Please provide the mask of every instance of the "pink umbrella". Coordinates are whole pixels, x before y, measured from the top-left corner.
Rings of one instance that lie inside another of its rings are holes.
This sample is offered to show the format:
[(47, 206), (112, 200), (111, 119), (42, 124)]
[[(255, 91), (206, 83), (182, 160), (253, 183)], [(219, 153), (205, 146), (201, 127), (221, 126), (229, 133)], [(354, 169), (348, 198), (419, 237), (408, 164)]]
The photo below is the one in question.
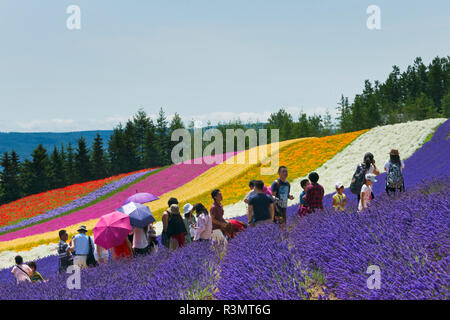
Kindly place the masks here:
[(103, 215), (100, 219), (96, 225), (93, 230), (94, 238), (94, 242), (103, 248), (108, 249), (122, 244), (125, 239), (132, 229), (130, 224), (130, 220), (129, 216), (123, 213), (116, 211), (113, 212), (105, 215)]

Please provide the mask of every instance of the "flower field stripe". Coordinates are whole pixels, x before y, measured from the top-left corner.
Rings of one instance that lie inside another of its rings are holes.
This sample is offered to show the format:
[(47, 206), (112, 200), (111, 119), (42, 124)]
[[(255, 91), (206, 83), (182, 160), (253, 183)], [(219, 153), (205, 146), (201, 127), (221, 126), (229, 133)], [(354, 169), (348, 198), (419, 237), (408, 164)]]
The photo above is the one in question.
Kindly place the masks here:
[[(359, 136), (367, 130), (355, 132), (317, 138), (309, 138), (299, 139), (281, 149), (279, 155), (279, 164), (287, 167), (289, 171), (289, 179), (294, 179), (306, 174), (320, 166), (339, 152)], [(241, 201), (249, 191), (248, 184), (250, 180), (260, 180), (264, 181), (265, 185), (270, 186), (278, 177), (278, 173), (271, 175), (262, 175), (258, 166), (253, 167), (239, 175), (236, 176), (233, 180), (216, 187), (220, 188), (224, 198), (222, 202), (223, 205), (235, 204)], [(199, 196), (188, 200), (193, 203), (202, 203), (207, 204), (211, 203), (210, 189)]]
[[(195, 195), (202, 194), (207, 186), (212, 190), (217, 185), (228, 182), (234, 177), (243, 173), (253, 166), (257, 167), (257, 164), (229, 164), (225, 163), (206, 165), (202, 165), (182, 164), (174, 166), (150, 177), (153, 181), (146, 185), (161, 189), (159, 183), (163, 184), (168, 182), (166, 193), (160, 196), (160, 199), (151, 203), (150, 208), (156, 219), (167, 206), (167, 202), (170, 197), (178, 197), (180, 202), (187, 198), (186, 195), (192, 194)], [(63, 228), (71, 235), (75, 234), (80, 224), (85, 225), (91, 231), (101, 216), (118, 208), (122, 205), (126, 198), (135, 193), (135, 186), (110, 198), (95, 205), (72, 214), (65, 216), (15, 232), (13, 232), (0, 236), (0, 252), (6, 250), (18, 250), (29, 249), (36, 246), (58, 241), (57, 230)], [(179, 188), (173, 189), (170, 182), (172, 177), (180, 177), (180, 172), (183, 172), (182, 178), (186, 177), (184, 171), (194, 171), (199, 167), (204, 172), (199, 175), (196, 171), (190, 182), (180, 181)], [(301, 139), (296, 139), (280, 142), (278, 152), (285, 147)], [(233, 160), (238, 154), (225, 154), (225, 158), (237, 163), (237, 160)], [(164, 175), (164, 172), (174, 167), (178, 167), (168, 174)], [(245, 150), (247, 160), (252, 150)], [(139, 189), (140, 192), (152, 191)], [(232, 167), (232, 171), (230, 175), (230, 167)], [(160, 223), (157, 228), (160, 229)]]
[[(157, 217), (166, 209), (169, 198), (173, 197), (177, 198), (180, 203), (190, 202), (194, 202), (195, 199), (204, 195), (212, 191), (213, 189), (222, 187), (233, 182), (238, 177), (253, 168), (260, 168), (259, 163), (266, 163), (267, 159), (271, 157), (271, 150), (276, 150), (275, 144), (269, 146), (267, 151), (269, 156), (264, 159), (259, 159), (258, 163), (254, 164), (250, 163), (248, 160), (253, 152), (259, 155), (260, 150), (258, 146), (245, 151), (245, 163), (239, 163), (239, 154), (216, 166), (205, 172), (196, 178), (182, 186), (167, 193), (161, 196), (159, 200), (146, 204)], [(276, 151), (282, 154), (282, 149), (302, 139), (295, 139), (291, 140), (285, 141), (279, 143), (279, 149)]]
[(16, 224), (7, 226), (0, 228), (0, 235), (13, 230), (22, 229), (38, 223), (40, 223), (65, 214), (71, 213), (93, 204), (105, 197), (110, 196), (125, 186), (129, 185), (154, 171), (160, 169), (152, 169), (143, 171), (129, 175), (117, 181), (108, 184), (96, 190), (81, 198), (75, 200), (68, 204), (31, 218), (23, 220)]
[[(384, 126), (386, 127), (376, 128), (371, 130), (363, 134), (357, 138), (348, 146), (335, 156), (332, 160), (336, 160), (341, 154), (346, 154), (351, 153), (354, 160), (350, 160), (353, 162), (352, 167), (358, 163), (360, 158), (359, 153), (364, 154), (367, 150), (364, 148), (354, 148), (354, 145), (362, 145), (359, 141), (363, 137), (365, 138), (364, 142), (364, 146), (375, 146), (379, 145), (378, 141), (384, 139), (383, 136), (387, 134), (388, 130), (378, 130), (377, 135), (369, 135), (373, 130), (386, 128), (391, 126)], [(416, 136), (427, 135), (440, 123), (446, 120), (444, 119), (433, 119), (419, 122), (407, 123), (408, 126), (402, 128), (402, 132), (409, 135), (411, 138), (406, 143), (411, 146), (407, 149), (412, 151), (413, 153), (422, 142), (414, 140)], [(33, 247), (35, 245), (49, 243), (49, 239), (54, 239), (55, 237), (50, 233), (46, 234), (41, 234), (41, 237), (26, 238), (22, 239), (17, 239), (17, 242), (8, 241), (3, 243), (0, 242), (0, 251), (11, 249), (15, 250), (20, 249)], [(225, 217), (228, 218), (239, 216), (245, 213), (246, 208), (244, 203), (242, 201), (225, 207)], [(334, 175), (328, 180), (332, 181), (328, 185), (323, 183), (324, 177), (321, 173), (321, 180), (318, 181), (328, 190), (332, 189), (336, 181), (342, 179), (341, 172), (339, 165), (345, 165), (346, 163), (340, 163), (336, 161), (335, 168), (335, 172), (331, 173)], [(384, 143), (386, 151), (384, 150), (381, 152), (386, 155), (395, 140), (398, 146), (398, 131), (396, 135), (391, 135), (392, 141)], [(298, 195), (300, 191), (296, 192), (295, 188), (299, 188), (298, 178), (297, 182), (291, 183), (292, 190), (291, 192), (295, 198), (295, 202), (298, 202)], [(94, 220), (85, 222), (90, 226), (93, 227), (97, 221), (95, 218)], [(414, 128), (419, 128), (420, 132), (418, 134), (408, 133)], [(72, 232), (75, 232), (76, 224), (71, 227)], [(377, 155), (374, 151), (375, 156), (378, 161), (378, 166), (380, 166), (380, 161), (377, 157)], [(222, 164), (213, 168), (215, 170), (226, 164)], [(322, 166), (322, 168), (328, 167), (329, 161)], [(402, 146), (399, 146), (401, 154), (403, 158)], [(350, 178), (353, 173), (354, 168), (351, 169)], [(226, 170), (222, 171), (222, 175), (226, 175)], [(201, 186), (197, 185), (197, 189), (201, 190)], [(381, 167), (384, 163), (384, 160), (381, 160)], [(401, 125), (395, 125), (392, 127), (399, 126)], [(352, 148), (351, 152), (347, 151)], [(423, 123), (427, 123), (424, 127)], [(158, 223), (156, 227), (160, 227)], [(45, 229), (39, 231), (43, 232)], [(248, 181), (244, 184), (247, 185)], [(400, 141), (404, 141), (401, 138)], [(358, 153), (357, 155), (352, 153)], [(196, 180), (195, 178), (192, 182)], [(314, 170), (315, 168), (310, 169)]]
[(64, 188), (56, 189), (33, 195), (28, 196), (10, 203), (6, 204), (0, 206), (0, 227), (2, 227), (20, 222), (25, 219), (39, 215), (67, 204), (88, 194), (110, 183), (121, 179), (137, 172), (130, 172), (132, 173), (123, 174), (99, 180), (71, 185)]
[[(57, 230), (64, 228), (70, 233), (75, 234), (79, 224), (83, 224), (92, 230), (98, 220), (99, 217), (120, 207), (127, 198), (137, 192), (135, 191), (155, 193), (158, 196), (186, 183), (211, 168), (215, 168), (216, 164), (207, 164), (205, 163), (196, 165), (182, 163), (184, 164), (173, 165), (168, 168), (154, 174), (105, 200), (83, 209), (67, 215), (53, 219), (49, 221), (20, 230), (5, 234), (0, 237), (0, 251), (9, 250), (13, 250), (28, 249), (35, 246), (57, 241)], [(225, 159), (233, 157), (235, 153), (224, 154)]]

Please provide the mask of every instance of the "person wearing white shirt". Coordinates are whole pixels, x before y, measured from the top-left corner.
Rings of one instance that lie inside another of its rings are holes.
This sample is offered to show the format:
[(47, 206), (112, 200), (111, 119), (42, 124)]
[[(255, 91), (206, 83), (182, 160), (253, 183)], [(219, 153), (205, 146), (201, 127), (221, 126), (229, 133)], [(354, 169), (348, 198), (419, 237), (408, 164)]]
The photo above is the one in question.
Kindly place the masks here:
[(208, 211), (203, 205), (199, 203), (194, 206), (194, 210), (196, 211), (197, 215), (197, 224), (195, 228), (195, 232), (194, 241), (207, 241), (211, 240), (212, 236), (212, 221), (211, 217), (208, 212)]
[(148, 227), (144, 228), (133, 227), (133, 241), (132, 246), (135, 254), (138, 255), (145, 255), (149, 253), (149, 245), (147, 233), (148, 229)]
[(376, 178), (375, 180), (375, 175), (371, 173), (369, 173), (365, 175), (365, 177), (366, 183), (362, 186), (361, 190), (359, 203), (358, 206), (358, 212), (361, 212), (368, 208), (369, 205), (372, 199), (372, 186), (373, 182), (377, 182)]

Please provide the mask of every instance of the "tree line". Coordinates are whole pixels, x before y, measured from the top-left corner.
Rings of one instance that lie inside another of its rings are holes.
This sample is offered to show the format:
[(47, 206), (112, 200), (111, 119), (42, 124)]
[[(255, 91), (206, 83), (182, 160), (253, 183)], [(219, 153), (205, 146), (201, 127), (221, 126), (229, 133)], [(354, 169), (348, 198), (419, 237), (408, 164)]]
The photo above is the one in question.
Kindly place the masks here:
[[(183, 127), (189, 131), (194, 142), (194, 122), (190, 121), (186, 128), (179, 114), (175, 113), (170, 122), (161, 108), (155, 122), (141, 109), (123, 125), (119, 123), (106, 143), (98, 133), (90, 149), (83, 137), (79, 139), (76, 146), (68, 145), (55, 146), (50, 153), (40, 144), (33, 152), (30, 160), (21, 161), (15, 151), (4, 153), (0, 159), (0, 166), (4, 169), (0, 173), (0, 204), (8, 203), (25, 196), (88, 181), (95, 180), (123, 173), (171, 164), (171, 151), (178, 142), (171, 141), (172, 132)], [(202, 129), (202, 133), (209, 129), (217, 129), (226, 137), (226, 129), (268, 129), (268, 142), (270, 142), (271, 129), (279, 129), (279, 141), (304, 137), (317, 137), (371, 128), (380, 125), (439, 117), (449, 117), (450, 109), (450, 57), (444, 58), (436, 57), (427, 68), (419, 57), (413, 63), (403, 74), (396, 65), (384, 83), (376, 81), (372, 84), (369, 80), (365, 81), (363, 92), (355, 96), (354, 100), (350, 105), (348, 97), (342, 96), (336, 109), (337, 118), (335, 120), (327, 110), (324, 115), (300, 113), (297, 120), (282, 108), (270, 115), (267, 123), (255, 123), (245, 124), (240, 120), (219, 123), (214, 128), (210, 123)], [(247, 137), (244, 148), (249, 148), (249, 141)], [(223, 142), (223, 152), (226, 152), (225, 138)], [(203, 148), (211, 142), (202, 141)], [(190, 154), (194, 155), (194, 143)]]

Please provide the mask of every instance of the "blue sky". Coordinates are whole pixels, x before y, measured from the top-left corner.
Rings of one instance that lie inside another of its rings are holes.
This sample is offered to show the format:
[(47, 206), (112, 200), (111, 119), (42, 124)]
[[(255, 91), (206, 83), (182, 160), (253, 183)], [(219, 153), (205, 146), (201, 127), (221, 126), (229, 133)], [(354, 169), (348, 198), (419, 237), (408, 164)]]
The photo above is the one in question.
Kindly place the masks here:
[[(341, 93), (351, 98), (361, 91), (365, 79), (384, 80), (396, 63), (402, 70), (419, 55), (428, 64), (434, 56), (450, 55), (450, 1), (404, 1), (324, 0), (320, 1), (194, 0), (123, 1), (3, 0), (0, 4), (0, 131), (68, 131), (98, 129), (109, 129), (133, 115), (140, 106), (153, 116), (162, 106), (169, 116), (178, 111), (186, 122), (192, 119), (214, 123), (239, 117), (244, 120), (266, 120), (268, 115), (283, 106), (295, 116), (301, 109), (310, 114), (328, 109), (333, 112)], [(81, 30), (68, 30), (66, 8), (73, 3), (81, 8)], [(366, 8), (373, 3), (381, 8), (381, 30), (368, 30)]]

